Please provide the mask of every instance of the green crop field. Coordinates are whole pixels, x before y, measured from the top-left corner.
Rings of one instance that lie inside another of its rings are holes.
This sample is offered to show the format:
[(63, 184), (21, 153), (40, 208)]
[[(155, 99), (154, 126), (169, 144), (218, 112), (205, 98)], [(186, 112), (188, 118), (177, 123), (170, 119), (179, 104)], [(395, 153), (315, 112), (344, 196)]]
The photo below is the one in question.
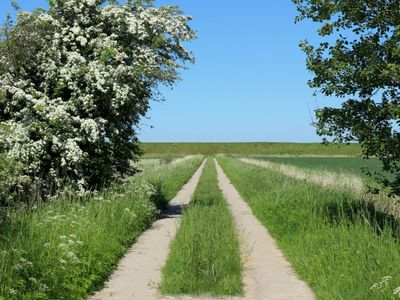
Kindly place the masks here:
[(196, 154), (213, 155), (223, 153), (227, 154), (250, 155), (314, 155), (327, 156), (331, 155), (346, 156), (356, 156), (360, 154), (361, 150), (360, 146), (356, 144), (336, 146), (332, 145), (327, 146), (317, 143), (258, 143), (142, 143), (142, 149), (147, 157), (155, 154), (184, 155)]
[(257, 157), (255, 158), (276, 163), (292, 165), (300, 167), (305, 168), (320, 170), (325, 170), (337, 172), (352, 173), (360, 176), (364, 178), (370, 178), (363, 172), (363, 168), (367, 168), (369, 171), (373, 172), (381, 170), (382, 166), (381, 162), (377, 158), (364, 159), (360, 157)]

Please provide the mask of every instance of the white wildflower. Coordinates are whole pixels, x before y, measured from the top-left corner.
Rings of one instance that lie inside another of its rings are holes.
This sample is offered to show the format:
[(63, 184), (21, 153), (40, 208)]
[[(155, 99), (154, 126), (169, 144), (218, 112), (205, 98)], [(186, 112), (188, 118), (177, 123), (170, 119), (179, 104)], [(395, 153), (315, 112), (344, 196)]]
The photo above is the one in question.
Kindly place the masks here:
[(12, 267), (14, 270), (19, 270), (23, 269), (22, 265), (18, 263), (16, 264)]
[(44, 284), (40, 285), (39, 290), (39, 291), (43, 292), (47, 292), (49, 289), (49, 287), (47, 285)]
[(388, 282), (393, 278), (390, 276), (385, 276), (378, 282), (373, 284), (370, 288), (370, 290), (381, 289), (388, 284)]
[(65, 243), (60, 243), (58, 246), (58, 248), (65, 249), (67, 247)]
[(400, 287), (396, 287), (398, 288), (393, 289), (393, 295), (398, 296), (400, 296)]

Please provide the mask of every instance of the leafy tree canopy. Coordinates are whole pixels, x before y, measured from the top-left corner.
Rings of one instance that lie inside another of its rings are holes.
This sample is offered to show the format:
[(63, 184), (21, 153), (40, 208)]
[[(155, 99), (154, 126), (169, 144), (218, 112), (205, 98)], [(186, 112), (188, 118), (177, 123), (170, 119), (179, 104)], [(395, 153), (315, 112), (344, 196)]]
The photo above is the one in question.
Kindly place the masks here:
[(339, 97), (343, 102), (340, 108), (325, 107), (316, 111), (317, 120), (315, 124), (319, 135), (331, 137), (332, 142), (359, 142), (362, 146), (364, 157), (377, 156), (383, 163), (383, 169), (395, 175), (386, 177), (383, 172), (375, 175), (379, 182), (390, 189), (392, 194), (400, 195), (400, 123), (400, 0), (372, 0), (364, 1), (356, 0), (352, 1), (342, 0), (292, 0), (297, 6), (299, 13), (297, 21), (308, 19), (321, 24), (318, 33), (323, 40), (319, 45), (312, 45), (307, 41), (302, 41), (301, 46), (307, 56), (307, 68), (315, 75), (309, 82), (310, 86), (325, 95)]
[(139, 151), (135, 129), (149, 108), (149, 101), (157, 96), (157, 87), (161, 84), (172, 85), (179, 77), (178, 70), (194, 60), (192, 54), (184, 48), (184, 42), (194, 39), (195, 35), (189, 25), (190, 17), (185, 15), (176, 7), (170, 6), (155, 8), (150, 1), (138, 1), (72, 0), (49, 0), (49, 10), (38, 9), (32, 12), (19, 11), (14, 25), (10, 17), (4, 26), (0, 43), (0, 149), (10, 159), (23, 166), (20, 175), (11, 183), (16, 190), (25, 191), (33, 185), (40, 186), (41, 194), (51, 194), (66, 180), (83, 191), (94, 188), (131, 172), (130, 161)]

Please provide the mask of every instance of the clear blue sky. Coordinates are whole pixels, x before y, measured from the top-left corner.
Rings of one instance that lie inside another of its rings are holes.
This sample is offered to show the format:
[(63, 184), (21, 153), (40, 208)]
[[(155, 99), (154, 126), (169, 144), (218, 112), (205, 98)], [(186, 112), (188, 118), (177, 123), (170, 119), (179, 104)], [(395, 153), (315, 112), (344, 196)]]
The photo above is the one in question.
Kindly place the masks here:
[[(177, 5), (194, 18), (192, 24), (199, 38), (188, 46), (196, 55), (196, 64), (182, 74), (182, 79), (173, 90), (163, 89), (166, 102), (154, 102), (147, 118), (143, 120), (140, 131), (140, 139), (145, 142), (165, 142), (270, 141), (315, 142), (320, 140), (310, 122), (309, 107), (312, 111), (316, 106), (331, 105), (338, 102), (321, 96), (313, 97), (313, 91), (305, 84), (310, 76), (305, 67), (305, 56), (298, 47), (299, 41), (305, 38), (316, 40), (315, 25), (306, 22), (294, 24), (296, 9), (290, 0), (249, 0), (245, 1), (219, 0), (158, 0), (157, 5), (171, 4)], [(23, 9), (29, 10), (35, 7), (46, 7), (47, 0), (18, 0)], [(0, 5), (2, 19), (10, 8), (6, 0), (1, 0)]]

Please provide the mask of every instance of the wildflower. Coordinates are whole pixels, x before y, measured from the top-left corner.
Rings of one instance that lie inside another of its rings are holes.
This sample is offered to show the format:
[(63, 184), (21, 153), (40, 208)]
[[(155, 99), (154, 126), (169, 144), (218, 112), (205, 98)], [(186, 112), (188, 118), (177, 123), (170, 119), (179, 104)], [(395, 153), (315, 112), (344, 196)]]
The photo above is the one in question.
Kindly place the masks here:
[(21, 263), (27, 266), (33, 266), (33, 263), (25, 258), (21, 257), (20, 260)]
[(64, 249), (65, 247), (66, 249), (66, 244), (64, 243), (60, 243), (58, 246), (58, 248)]
[(10, 289), (10, 294), (14, 296), (16, 296), (18, 293), (18, 291), (14, 289)]
[(22, 265), (18, 263), (16, 264), (11, 268), (15, 270), (19, 270), (23, 269)]
[(67, 237), (64, 235), (63, 235), (59, 237), (61, 240), (65, 240)]
[(378, 282), (373, 284), (370, 288), (370, 290), (381, 289), (385, 286), (387, 285), (387, 283), (393, 278), (390, 276), (386, 276), (384, 277)]
[(68, 262), (66, 260), (62, 259), (61, 259), (58, 261), (62, 264), (66, 264)]
[(382, 278), (381, 281), (382, 282), (386, 283), (387, 282), (391, 280), (393, 278), (390, 276), (386, 276)]
[(49, 287), (47, 285), (44, 284), (40, 285), (39, 290), (39, 291), (44, 292), (48, 291), (49, 289)]
[(398, 287), (393, 290), (393, 295), (398, 296), (400, 296), (400, 287)]

